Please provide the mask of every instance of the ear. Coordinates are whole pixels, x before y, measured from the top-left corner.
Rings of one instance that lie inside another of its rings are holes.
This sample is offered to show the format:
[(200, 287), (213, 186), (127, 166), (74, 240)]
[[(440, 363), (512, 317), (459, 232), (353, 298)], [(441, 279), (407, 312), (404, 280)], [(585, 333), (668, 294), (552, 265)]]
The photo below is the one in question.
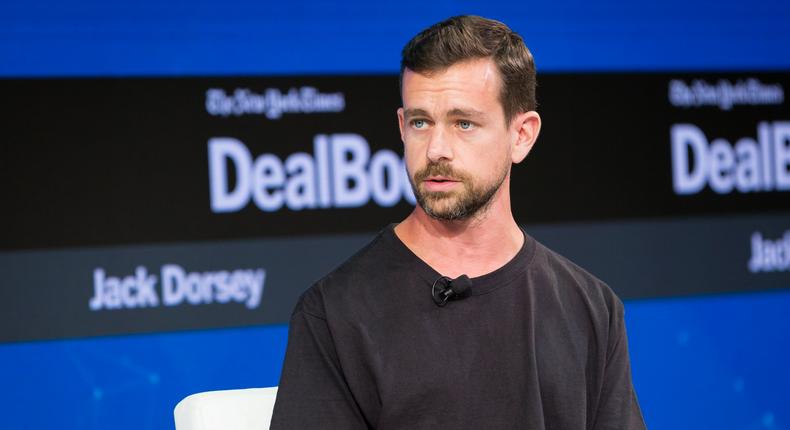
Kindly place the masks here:
[(397, 112), (399, 129), (402, 142), (406, 142), (404, 140), (404, 110), (401, 106), (401, 108), (398, 108)]
[(512, 149), (512, 162), (517, 164), (524, 160), (536, 142), (541, 126), (541, 119), (538, 113), (534, 111), (529, 111), (517, 115), (513, 120), (511, 124), (511, 129), (514, 134), (514, 139)]

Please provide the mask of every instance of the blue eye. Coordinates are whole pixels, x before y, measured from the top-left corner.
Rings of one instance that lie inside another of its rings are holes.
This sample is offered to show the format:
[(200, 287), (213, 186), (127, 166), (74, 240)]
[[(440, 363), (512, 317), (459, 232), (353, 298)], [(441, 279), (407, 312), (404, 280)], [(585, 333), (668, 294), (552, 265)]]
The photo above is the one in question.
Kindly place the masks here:
[(472, 123), (468, 121), (460, 121), (459, 120), (458, 125), (462, 130), (468, 130), (472, 128)]
[(419, 129), (423, 128), (426, 124), (425, 120), (419, 119), (415, 119), (417, 120), (413, 120), (412, 123), (415, 128)]

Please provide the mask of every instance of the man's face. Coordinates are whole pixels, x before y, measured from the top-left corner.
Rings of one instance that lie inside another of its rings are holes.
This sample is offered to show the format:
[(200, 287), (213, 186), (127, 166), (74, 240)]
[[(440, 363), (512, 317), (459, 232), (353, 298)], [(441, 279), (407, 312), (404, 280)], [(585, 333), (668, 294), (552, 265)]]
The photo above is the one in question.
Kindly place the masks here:
[(418, 202), (425, 212), (435, 218), (449, 220), (466, 219), (485, 209), (491, 200), (499, 193), (509, 191), (501, 186), (508, 178), (513, 160), (512, 146), (518, 133), (506, 126), (503, 109), (499, 100), (501, 81), (496, 65), (489, 59), (478, 59), (456, 64), (443, 71), (424, 75), (405, 69), (403, 77), (402, 95), (404, 107), (397, 110), (407, 169)]

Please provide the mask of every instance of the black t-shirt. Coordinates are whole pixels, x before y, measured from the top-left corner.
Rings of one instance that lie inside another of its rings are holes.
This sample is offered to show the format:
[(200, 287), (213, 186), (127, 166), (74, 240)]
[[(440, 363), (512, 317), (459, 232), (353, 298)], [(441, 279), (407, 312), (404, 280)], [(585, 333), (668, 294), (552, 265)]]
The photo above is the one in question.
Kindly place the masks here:
[(439, 308), (432, 299), (431, 286), (441, 275), (412, 253), (396, 236), (391, 225), (362, 250), (303, 294), (292, 315), (287, 349), (271, 429), (644, 429), (644, 424), (632, 384), (622, 303), (604, 283), (526, 235), (524, 244), (514, 259), (495, 271), (473, 279), (472, 295)]

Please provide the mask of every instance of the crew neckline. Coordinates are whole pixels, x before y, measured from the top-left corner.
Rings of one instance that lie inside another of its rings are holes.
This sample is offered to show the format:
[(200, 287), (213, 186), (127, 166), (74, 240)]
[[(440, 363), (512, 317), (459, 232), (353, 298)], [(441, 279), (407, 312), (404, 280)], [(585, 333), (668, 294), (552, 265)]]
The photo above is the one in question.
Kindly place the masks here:
[[(471, 295), (475, 296), (485, 294), (504, 286), (508, 285), (525, 273), (533, 258), (536, 246), (535, 242), (524, 230), (519, 227), (524, 236), (524, 241), (517, 254), (502, 266), (489, 273), (476, 277), (470, 278), (473, 286)], [(407, 260), (412, 260), (415, 271), (423, 280), (429, 284), (444, 276), (415, 254), (395, 233), (394, 229), (397, 224), (393, 223), (386, 228), (383, 233), (384, 238), (392, 242), (396, 250)]]

